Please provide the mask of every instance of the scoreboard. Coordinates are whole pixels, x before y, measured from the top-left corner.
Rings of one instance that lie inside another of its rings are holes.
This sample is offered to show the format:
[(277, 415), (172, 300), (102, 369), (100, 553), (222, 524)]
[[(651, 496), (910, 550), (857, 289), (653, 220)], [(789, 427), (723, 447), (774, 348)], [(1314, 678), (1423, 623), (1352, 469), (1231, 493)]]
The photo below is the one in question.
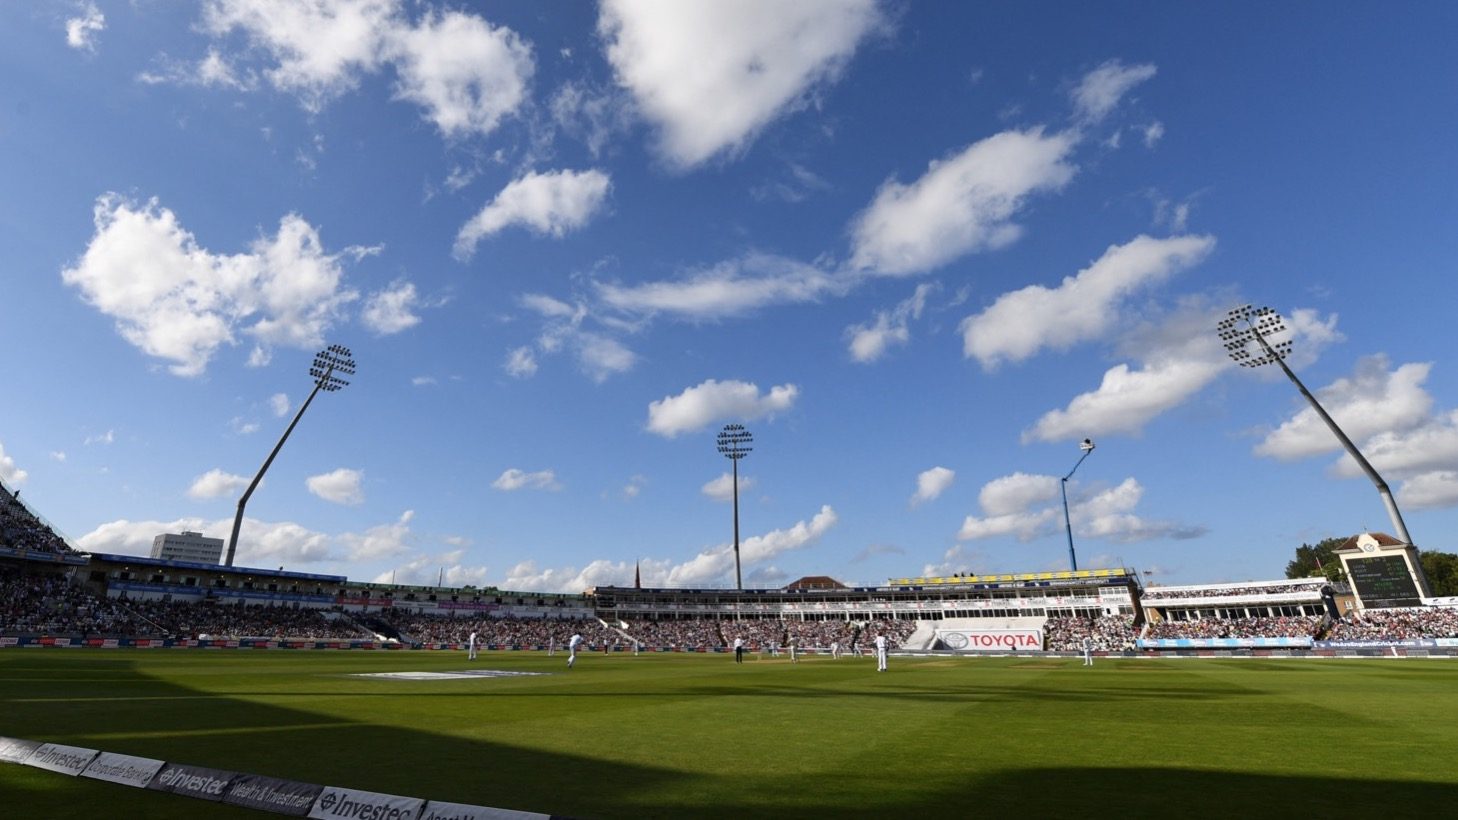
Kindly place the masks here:
[(1421, 606), (1421, 598), (1405, 557), (1399, 554), (1368, 557), (1349, 557), (1346, 562), (1350, 578), (1365, 608), (1392, 608)]

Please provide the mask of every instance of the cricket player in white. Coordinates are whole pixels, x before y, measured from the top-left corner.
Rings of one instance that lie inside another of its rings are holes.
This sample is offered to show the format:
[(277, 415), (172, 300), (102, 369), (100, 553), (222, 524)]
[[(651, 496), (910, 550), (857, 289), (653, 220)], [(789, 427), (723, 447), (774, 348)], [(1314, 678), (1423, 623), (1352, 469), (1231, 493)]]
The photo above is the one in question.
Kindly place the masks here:
[(1092, 653), (1093, 649), (1093, 643), (1090, 636), (1085, 636), (1082, 641), (1083, 657), (1083, 666), (1093, 666), (1093, 661)]
[(839, 659), (841, 656), (841, 650), (839, 640), (831, 642), (831, 654), (833, 659)]
[(468, 660), (476, 660), (478, 652), (478, 635), (476, 631), (472, 631), (468, 638)]
[(578, 646), (582, 643), (583, 637), (578, 633), (574, 633), (569, 640), (568, 644), (569, 652), (569, 658), (567, 664), (569, 668), (572, 668), (575, 662)]
[(875, 638), (874, 642), (877, 665), (877, 671), (887, 671), (887, 644), (885, 635), (879, 633)]

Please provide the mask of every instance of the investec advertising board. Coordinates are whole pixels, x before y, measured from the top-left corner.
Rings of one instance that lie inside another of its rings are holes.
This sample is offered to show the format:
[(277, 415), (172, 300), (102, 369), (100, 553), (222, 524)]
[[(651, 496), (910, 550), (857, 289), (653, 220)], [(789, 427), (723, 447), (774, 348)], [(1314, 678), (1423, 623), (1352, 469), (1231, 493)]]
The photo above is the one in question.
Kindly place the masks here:
[(1011, 629), (1009, 630), (937, 630), (937, 637), (946, 648), (956, 651), (1002, 652), (1011, 651), (1043, 651), (1042, 632), (1038, 629)]

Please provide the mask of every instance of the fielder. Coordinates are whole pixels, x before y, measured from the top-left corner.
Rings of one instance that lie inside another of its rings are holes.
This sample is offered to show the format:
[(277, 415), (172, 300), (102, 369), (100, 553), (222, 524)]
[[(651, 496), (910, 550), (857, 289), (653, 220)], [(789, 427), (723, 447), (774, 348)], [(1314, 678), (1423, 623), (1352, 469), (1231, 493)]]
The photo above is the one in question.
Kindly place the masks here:
[(468, 659), (473, 661), (477, 659), (478, 651), (478, 636), (477, 632), (473, 630), (468, 637)]
[(1090, 636), (1085, 636), (1082, 641), (1083, 659), (1083, 666), (1093, 666), (1093, 643)]
[(874, 642), (877, 665), (877, 671), (887, 671), (887, 642), (884, 634), (878, 634), (875, 638)]
[(568, 641), (569, 657), (567, 663), (569, 669), (573, 667), (576, 659), (578, 646), (582, 643), (583, 639), (580, 633), (574, 633)]

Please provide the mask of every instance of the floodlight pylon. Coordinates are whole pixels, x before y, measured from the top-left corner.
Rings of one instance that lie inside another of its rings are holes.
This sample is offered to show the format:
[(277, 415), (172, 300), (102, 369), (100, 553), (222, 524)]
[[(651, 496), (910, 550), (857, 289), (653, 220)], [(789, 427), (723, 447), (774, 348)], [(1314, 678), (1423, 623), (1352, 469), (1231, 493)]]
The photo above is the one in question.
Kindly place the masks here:
[(729, 424), (724, 427), (717, 436), (717, 448), (719, 453), (731, 460), (733, 467), (733, 523), (735, 568), (736, 574), (736, 590), (743, 591), (740, 558), (740, 543), (737, 462), (752, 452), (752, 434), (739, 424)]

